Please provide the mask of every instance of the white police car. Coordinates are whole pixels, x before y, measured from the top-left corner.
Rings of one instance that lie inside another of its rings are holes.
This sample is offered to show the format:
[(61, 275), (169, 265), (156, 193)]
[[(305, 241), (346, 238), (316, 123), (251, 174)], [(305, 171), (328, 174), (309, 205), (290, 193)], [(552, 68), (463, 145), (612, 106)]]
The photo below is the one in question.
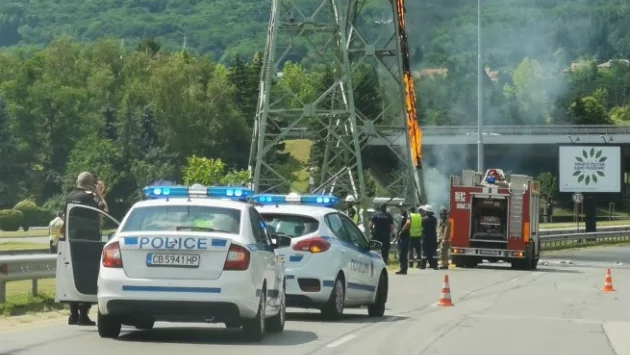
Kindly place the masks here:
[(341, 316), (345, 307), (368, 306), (368, 315), (378, 317), (383, 316), (388, 295), (388, 275), (386, 266), (380, 254), (381, 243), (377, 241), (369, 241), (350, 218), (343, 213), (330, 207), (339, 203), (339, 199), (333, 196), (313, 195), (300, 195), (254, 195), (258, 210), (267, 223), (267, 227), (278, 237), (287, 236), (292, 238), (291, 247), (276, 249), (285, 264), (287, 284), (287, 305), (304, 308), (316, 308), (321, 310), (323, 315), (331, 319), (336, 319)]
[[(130, 209), (113, 237), (103, 246), (99, 235), (96, 241), (75, 217), (91, 209), (84, 206), (69, 205), (67, 214), (69, 222), (66, 229), (67, 247), (70, 256), (58, 271), (58, 295), (60, 301), (98, 302), (98, 332), (101, 337), (118, 337), (122, 324), (134, 326), (139, 329), (151, 329), (156, 321), (225, 323), (229, 327), (242, 327), (247, 336), (254, 340), (261, 340), (266, 330), (276, 332), (284, 330), (285, 314), (285, 283), (284, 268), (274, 251), (278, 246), (272, 242), (263, 220), (256, 210), (249, 204), (237, 201), (251, 196), (252, 192), (243, 188), (160, 186), (143, 189), (149, 200), (138, 202)], [(290, 238), (276, 238), (281, 247), (290, 245)]]

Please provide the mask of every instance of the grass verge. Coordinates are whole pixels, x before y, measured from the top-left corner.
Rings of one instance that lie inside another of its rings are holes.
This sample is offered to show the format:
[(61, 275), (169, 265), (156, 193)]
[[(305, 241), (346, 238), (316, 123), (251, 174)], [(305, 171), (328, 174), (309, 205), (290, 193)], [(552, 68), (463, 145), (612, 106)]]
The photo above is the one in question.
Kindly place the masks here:
[(0, 238), (11, 238), (34, 237), (43, 237), (48, 236), (48, 230), (46, 229), (35, 229), (37, 230), (22, 231), (22, 230), (18, 231), (14, 231), (10, 232), (6, 231), (0, 231)]
[(32, 250), (47, 249), (48, 245), (39, 243), (21, 242), (4, 242), (0, 241), (0, 251), (24, 250)]
[[(549, 229), (549, 230), (565, 228), (573, 228), (573, 227), (577, 228), (577, 223), (540, 223), (540, 229)], [(630, 220), (615, 220), (613, 221), (603, 221), (597, 222), (597, 226), (603, 227), (608, 226), (617, 226), (630, 225)], [(583, 229), (584, 227), (584, 222), (580, 222), (580, 228)]]
[[(308, 163), (312, 146), (312, 141), (305, 139), (297, 139), (293, 140), (285, 140), (285, 151), (304, 166)], [(294, 186), (299, 192), (308, 191), (308, 186), (309, 173), (306, 167), (296, 172), (297, 180), (293, 184)]]
[(7, 282), (7, 298), (5, 303), (0, 303), (0, 316), (14, 316), (27, 314), (29, 313), (44, 312), (63, 309), (64, 305), (55, 302), (55, 279), (43, 279), (38, 282), (39, 295), (35, 296), (31, 295), (31, 288), (32, 284), (30, 280)]
[(559, 251), (573, 250), (577, 251), (597, 247), (609, 247), (630, 246), (630, 241), (627, 242), (611, 241), (608, 242), (604, 241), (602, 242), (589, 242), (569, 244), (554, 246), (545, 247), (541, 252), (543, 255)]

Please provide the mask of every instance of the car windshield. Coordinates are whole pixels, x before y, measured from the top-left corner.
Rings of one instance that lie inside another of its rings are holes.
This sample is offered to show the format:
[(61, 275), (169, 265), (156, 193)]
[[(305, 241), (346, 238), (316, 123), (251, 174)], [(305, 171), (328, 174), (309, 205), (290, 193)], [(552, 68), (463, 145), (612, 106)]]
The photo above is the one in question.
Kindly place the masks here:
[(133, 209), (120, 230), (124, 232), (151, 231), (174, 231), (178, 230), (201, 231), (208, 231), (235, 234), (240, 234), (240, 228), (241, 212), (237, 209), (220, 207), (204, 206), (154, 206), (140, 207)]
[(319, 227), (319, 222), (315, 219), (311, 217), (298, 215), (271, 213), (261, 213), (267, 225), (273, 233), (283, 234), (292, 238), (306, 235), (317, 231)]

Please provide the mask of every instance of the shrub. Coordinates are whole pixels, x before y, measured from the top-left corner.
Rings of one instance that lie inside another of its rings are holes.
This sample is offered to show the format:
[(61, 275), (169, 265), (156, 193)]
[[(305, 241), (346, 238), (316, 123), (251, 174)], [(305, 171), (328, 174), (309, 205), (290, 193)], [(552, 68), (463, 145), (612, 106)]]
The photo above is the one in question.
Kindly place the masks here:
[(56, 211), (54, 212), (50, 210), (43, 208), (38, 208), (34, 218), (32, 222), (32, 226), (47, 226), (54, 217), (55, 217)]
[(54, 214), (58, 211), (63, 209), (65, 205), (65, 195), (61, 194), (56, 194), (46, 201), (42, 206), (43, 209), (50, 211)]
[(15, 205), (14, 210), (21, 211), (23, 215), (22, 226), (23, 230), (27, 232), (31, 225), (33, 227), (35, 222), (38, 217), (39, 209), (37, 205), (34, 201), (29, 199), (24, 200), (19, 202)]
[(23, 223), (23, 214), (21, 211), (12, 209), (6, 209), (4, 210), (0, 210), (0, 229), (4, 231), (15, 231), (19, 230), (19, 228)]

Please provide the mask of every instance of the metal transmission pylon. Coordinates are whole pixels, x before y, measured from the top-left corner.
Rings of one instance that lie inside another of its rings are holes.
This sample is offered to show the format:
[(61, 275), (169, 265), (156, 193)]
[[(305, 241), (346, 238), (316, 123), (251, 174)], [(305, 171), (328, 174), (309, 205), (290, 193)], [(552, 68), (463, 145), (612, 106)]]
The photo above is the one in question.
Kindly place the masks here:
[[(273, 152), (278, 143), (289, 139), (304, 138), (312, 141), (310, 170), (314, 170), (311, 192), (331, 192), (342, 197), (353, 194), (365, 209), (369, 205), (364, 174), (367, 169), (391, 197), (405, 196), (418, 203), (418, 192), (414, 181), (415, 173), (409, 147), (398, 147), (392, 142), (402, 135), (408, 139), (406, 121), (400, 38), (396, 17), (396, 5), (387, 0), (382, 0), (381, 8), (374, 7), (374, 1), (370, 2), (370, 12), (379, 14), (378, 20), (363, 21), (361, 14), (366, 0), (273, 0), (262, 70), (256, 122), (253, 134), (250, 161), (253, 187), (256, 192), (283, 190), (292, 185), (291, 178), (274, 163)], [(280, 74), (287, 61), (301, 61), (306, 73), (298, 75), (290, 69), (284, 77)], [(386, 146), (372, 147), (368, 143), (374, 138), (380, 138), (388, 142)]]

